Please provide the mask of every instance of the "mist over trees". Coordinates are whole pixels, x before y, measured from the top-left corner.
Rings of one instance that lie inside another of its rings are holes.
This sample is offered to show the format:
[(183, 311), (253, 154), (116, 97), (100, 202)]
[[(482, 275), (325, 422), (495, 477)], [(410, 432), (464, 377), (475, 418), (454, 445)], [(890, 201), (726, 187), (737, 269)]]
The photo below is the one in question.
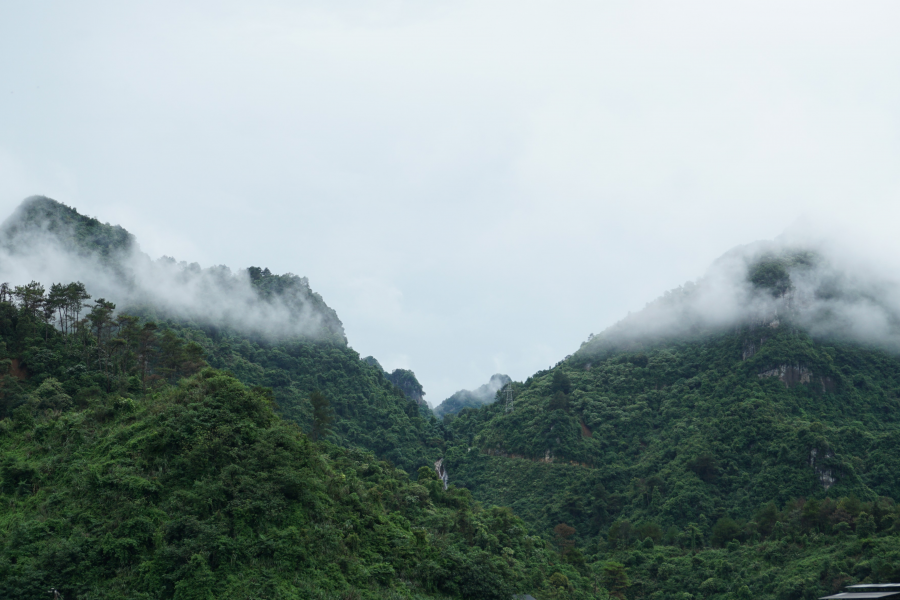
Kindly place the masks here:
[(154, 261), (141, 251), (134, 237), (123, 229), (80, 214), (74, 209), (46, 197), (33, 197), (26, 200), (0, 227), (0, 281), (36, 281), (45, 286), (55, 281), (78, 279), (98, 295), (131, 312), (152, 312), (154, 319), (175, 318), (232, 328), (245, 333), (274, 338), (297, 337), (346, 345), (343, 327), (335, 312), (310, 287), (307, 279), (289, 273), (278, 276), (265, 268), (253, 267), (235, 272), (224, 266), (205, 268), (166, 257)]
[(435, 415), (440, 418), (458, 413), (465, 408), (476, 408), (482, 405), (494, 402), (498, 399), (498, 392), (511, 381), (509, 376), (502, 374), (494, 374), (487, 383), (473, 390), (460, 390), (445, 400), (434, 409)]
[[(362, 358), (347, 345), (335, 314), (321, 335), (290, 325), (309, 322), (301, 311), (280, 335), (266, 332), (290, 302), (326, 309), (304, 279), (254, 266), (240, 273), (135, 257), (136, 242), (123, 230), (91, 220), (55, 202), (39, 198), (22, 208), (27, 216), (0, 228), (0, 244), (19, 239), (9, 271), (51, 257), (74, 269), (95, 269), (89, 278), (11, 278), (0, 290), (0, 593), (25, 598), (54, 586), (68, 597), (132, 589), (165, 597), (238, 597), (261, 593), (324, 598), (503, 598), (526, 592), (541, 600), (603, 598), (816, 598), (852, 582), (879, 582), (900, 576), (900, 469), (896, 449), (900, 426), (900, 356), (896, 350), (895, 285), (878, 269), (857, 268), (827, 249), (781, 243), (742, 247), (720, 259), (702, 280), (676, 290), (588, 342), (554, 366), (518, 383), (499, 373), (477, 390), (459, 392), (442, 404), (440, 421), (424, 404), (424, 390), (411, 370), (384, 371), (374, 357)], [(185, 298), (157, 303), (167, 289), (143, 293), (154, 282)], [(435, 464), (449, 472), (449, 488), (437, 479)], [(229, 316), (238, 306), (250, 312), (237, 321)], [(501, 401), (508, 390), (515, 400), (511, 410)]]
[(862, 254), (856, 255), (837, 244), (829, 245), (821, 241), (785, 236), (775, 242), (759, 242), (735, 248), (716, 260), (703, 277), (670, 291), (586, 342), (580, 352), (598, 354), (610, 349), (635, 348), (660, 341), (725, 332), (736, 327), (758, 324), (771, 324), (787, 320), (816, 336), (874, 345), (900, 352), (900, 277), (890, 268), (879, 268)]

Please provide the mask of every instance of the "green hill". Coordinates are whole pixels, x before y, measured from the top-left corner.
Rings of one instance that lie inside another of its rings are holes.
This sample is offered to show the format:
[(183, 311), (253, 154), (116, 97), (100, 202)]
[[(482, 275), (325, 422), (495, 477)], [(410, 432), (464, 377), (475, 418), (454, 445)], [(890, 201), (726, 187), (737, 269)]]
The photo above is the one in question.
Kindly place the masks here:
[(246, 336), (285, 340), (303, 340), (347, 345), (343, 327), (337, 315), (310, 286), (307, 279), (290, 273), (277, 275), (264, 268), (252, 267), (234, 272), (222, 265), (204, 269), (195, 263), (187, 264), (166, 256), (154, 261), (141, 251), (134, 237), (121, 227), (102, 223), (96, 219), (80, 214), (74, 209), (44, 196), (26, 199), (0, 226), (0, 278), (20, 285), (34, 278), (46, 286), (59, 281), (82, 281), (93, 294), (115, 302), (120, 310), (151, 315), (155, 320), (174, 319), (216, 328), (228, 328)]
[[(304, 278), (253, 267), (238, 272), (146, 258), (126, 230), (99, 223), (47, 198), (30, 199), (0, 229), (1, 272), (36, 274), (0, 291), (0, 597), (38, 597), (55, 585), (69, 598), (509, 598), (514, 592), (549, 598), (813, 599), (852, 583), (900, 579), (900, 325), (899, 286), (883, 274), (826, 250), (786, 244), (753, 244), (725, 254), (700, 281), (675, 289), (587, 342), (551, 369), (507, 385), (516, 399), (511, 413), (476, 390), (447, 399), (439, 422), (423, 402), (424, 391), (411, 371), (385, 372), (373, 357), (362, 358), (348, 346), (340, 321)], [(440, 458), (451, 476), (445, 492), (433, 469)]]
[[(342, 325), (335, 312), (310, 287), (305, 277), (272, 274), (268, 269), (252, 267), (234, 274), (224, 266), (205, 269), (166, 258), (154, 262), (141, 253), (133, 236), (120, 227), (104, 224), (56, 201), (41, 196), (27, 199), (0, 227), (0, 247), (32, 268), (30, 277), (44, 279), (58, 274), (53, 265), (62, 265), (84, 279), (86, 292), (115, 303), (118, 311), (158, 325), (160, 333), (168, 332), (183, 342), (195, 345), (211, 366), (228, 370), (247, 385), (269, 387), (282, 413), (308, 431), (312, 425), (312, 408), (308, 400), (310, 392), (321, 391), (330, 401), (334, 419), (329, 439), (342, 445), (368, 450), (412, 472), (424, 465), (432, 465), (442, 454), (443, 432), (426, 407), (408, 399), (381, 370), (366, 363), (347, 344)], [(7, 345), (22, 368), (37, 382), (50, 376), (64, 382), (70, 370), (85, 368), (91, 357), (72, 356), (59, 340), (42, 341), (16, 334), (17, 315), (9, 315)], [(96, 377), (92, 384), (110, 390), (125, 390), (134, 385), (128, 371), (137, 349), (126, 344), (110, 352), (109, 362), (122, 362), (118, 369)], [(128, 329), (111, 322), (107, 335), (110, 340), (121, 339)], [(39, 309), (39, 320), (62, 324), (54, 309), (46, 314)], [(53, 280), (45, 280), (38, 303), (43, 302)], [(0, 283), (6, 267), (0, 265)]]
[[(851, 314), (850, 297), (889, 313), (892, 307), (877, 296), (852, 295), (834, 284), (838, 277), (809, 276), (826, 261), (793, 252), (752, 254), (738, 282), (743, 303), (726, 318), (702, 313), (703, 283), (674, 292), (584, 345), (575, 355), (515, 386), (515, 410), (509, 414), (498, 404), (464, 412), (450, 423), (446, 461), (457, 482), (485, 503), (508, 506), (539, 530), (550, 531), (561, 524), (574, 528), (578, 545), (596, 559), (621, 560), (642, 583), (635, 597), (689, 593), (699, 597), (733, 597), (744, 584), (754, 597), (812, 598), (836, 590), (846, 581), (897, 577), (900, 555), (891, 549), (900, 515), (895, 504), (900, 488), (900, 359), (893, 351), (890, 329), (866, 345), (846, 320), (809, 327), (812, 315)], [(831, 287), (831, 314), (823, 311), (824, 296), (806, 287), (807, 280)], [(699, 575), (707, 559), (718, 563), (706, 578)], [(710, 558), (676, 559), (709, 548)], [(714, 551), (734, 540), (736, 553)], [(816, 302), (802, 302), (808, 293)]]
[[(546, 539), (534, 535), (506, 508), (483, 509), (466, 489), (444, 487), (431, 465), (418, 469), (414, 477), (365, 451), (312, 441), (297, 425), (281, 417), (271, 388), (246, 386), (230, 373), (205, 366), (201, 344), (184, 340), (197, 332), (167, 328), (126, 315), (115, 317), (99, 302), (69, 334), (61, 331), (32, 310), (36, 289), (22, 286), (0, 297), (0, 509), (0, 598), (42, 598), (52, 586), (68, 598), (443, 598), (506, 599), (516, 592), (546, 589), (563, 562)], [(397, 389), (377, 373), (364, 370), (354, 376), (384, 390), (383, 401), (396, 397)], [(328, 432), (328, 422), (319, 415), (318, 433)], [(365, 405), (348, 408), (356, 414), (368, 410)], [(336, 433), (331, 439), (358, 445)], [(306, 359), (328, 362), (327, 354)]]

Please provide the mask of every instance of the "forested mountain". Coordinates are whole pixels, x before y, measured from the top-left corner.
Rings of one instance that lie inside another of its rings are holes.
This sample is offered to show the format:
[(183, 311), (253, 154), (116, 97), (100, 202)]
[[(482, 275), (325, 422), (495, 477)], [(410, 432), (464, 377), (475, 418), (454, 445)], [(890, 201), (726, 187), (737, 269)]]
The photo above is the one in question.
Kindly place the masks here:
[(322, 341), (347, 345), (343, 327), (335, 312), (310, 288), (308, 279), (291, 274), (277, 275), (255, 266), (234, 272), (224, 265), (203, 269), (197, 264), (180, 263), (169, 257), (153, 261), (141, 251), (134, 237), (121, 227), (104, 224), (54, 200), (43, 197), (30, 197), (0, 226), (0, 274), (4, 281), (19, 283), (37, 280), (47, 285), (56, 282), (81, 281), (95, 295), (117, 303), (119, 310), (151, 310), (156, 317), (191, 321), (202, 325), (229, 328), (248, 336)]
[[(457, 481), (485, 503), (510, 506), (528, 522), (546, 531), (565, 523), (589, 555), (620, 561), (632, 573), (635, 597), (650, 596), (813, 598), (850, 581), (876, 581), (900, 576), (900, 553), (895, 550), (900, 517), (895, 501), (900, 495), (900, 359), (893, 349), (897, 314), (883, 285), (847, 289), (847, 277), (814, 252), (763, 249), (737, 255), (745, 269), (726, 274), (737, 289), (716, 292), (718, 314), (703, 312), (711, 297), (710, 282), (721, 283), (725, 274), (713, 272), (705, 282), (675, 291), (586, 344), (571, 357), (515, 386), (515, 410), (509, 413), (496, 404), (462, 414), (448, 425), (451, 446), (445, 456)], [(888, 325), (866, 345), (858, 328), (870, 319), (883, 319)]]
[[(320, 391), (329, 402), (330, 428), (328, 439), (347, 446), (365, 449), (413, 473), (421, 465), (432, 465), (441, 455), (443, 433), (427, 407), (409, 400), (381, 370), (366, 363), (347, 344), (339, 318), (302, 276), (278, 275), (257, 266), (233, 273), (225, 266), (206, 269), (165, 258), (153, 262), (141, 252), (133, 236), (120, 227), (103, 224), (49, 198), (28, 198), (0, 227), (0, 282), (25, 270), (21, 283), (40, 278), (46, 282), (19, 286), (34, 296), (34, 300), (23, 299), (23, 306), (39, 303), (41, 308), (27, 309), (42, 321), (74, 330), (76, 322), (86, 315), (90, 297), (112, 306), (104, 318), (97, 357), (111, 372), (109, 379), (96, 383), (107, 391), (119, 388), (139, 350), (125, 342), (137, 341), (142, 323), (155, 322), (159, 334), (186, 342), (213, 367), (227, 369), (247, 385), (269, 387), (282, 413), (310, 432), (314, 410), (308, 399), (311, 392)], [(19, 368), (37, 383), (48, 376), (63, 380), (65, 350), (35, 339), (24, 339), (16, 350)], [(66, 284), (75, 291), (66, 296), (65, 285), (49, 286), (57, 274), (80, 278), (84, 283)], [(135, 323), (117, 321), (115, 314), (136, 317)], [(82, 329), (93, 327), (91, 319)]]
[(487, 383), (473, 390), (460, 390), (445, 400), (434, 409), (434, 415), (440, 418), (444, 418), (448, 415), (454, 415), (466, 408), (476, 408), (496, 401), (496, 395), (502, 388), (511, 382), (511, 378), (502, 374), (494, 374)]
[[(559, 555), (505, 508), (482, 509), (465, 489), (444, 489), (431, 466), (418, 470), (416, 480), (370, 453), (314, 441), (296, 425), (280, 417), (268, 387), (249, 388), (229, 373), (207, 367), (195, 342), (186, 343), (172, 331), (125, 316), (117, 317), (120, 337), (105, 340), (104, 306), (91, 308), (86, 325), (64, 334), (21, 303), (21, 289), (0, 299), (0, 365), (11, 371), (0, 380), (0, 397), (4, 412), (0, 421), (0, 598), (40, 598), (55, 588), (66, 598), (465, 598), (506, 599), (519, 590), (544, 587), (561, 563)], [(56, 364), (51, 372), (35, 368), (39, 359)], [(318, 420), (318, 437), (327, 432), (328, 420)]]
[[(349, 347), (337, 316), (301, 277), (254, 267), (235, 272), (145, 257), (130, 234), (45, 198), (31, 198), (0, 229), (0, 295), (0, 597), (40, 597), (53, 585), (70, 598), (509, 598), (514, 592), (549, 598), (812, 599), (854, 583), (900, 579), (900, 297), (900, 287), (888, 276), (825, 248), (791, 244), (756, 244), (736, 249), (718, 260), (702, 280), (676, 289), (588, 341), (573, 355), (519, 383), (498, 374), (478, 390), (459, 392), (440, 405), (440, 422), (424, 404), (424, 390), (411, 371), (385, 372), (374, 357), (361, 358)], [(503, 387), (514, 394), (514, 410), (492, 401)], [(440, 459), (451, 477), (449, 490), (436, 477), (434, 463)]]

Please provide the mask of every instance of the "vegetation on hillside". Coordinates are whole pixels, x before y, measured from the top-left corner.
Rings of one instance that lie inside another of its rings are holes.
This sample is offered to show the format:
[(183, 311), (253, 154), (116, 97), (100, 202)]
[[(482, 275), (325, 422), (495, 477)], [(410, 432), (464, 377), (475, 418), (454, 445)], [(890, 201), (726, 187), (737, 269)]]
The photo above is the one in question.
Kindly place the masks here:
[(0, 299), (0, 360), (9, 372), (0, 383), (0, 582), (0, 597), (41, 597), (52, 586), (69, 598), (434, 598), (508, 599), (514, 592), (548, 590), (563, 562), (556, 547), (530, 532), (507, 508), (482, 509), (465, 489), (445, 489), (430, 466), (417, 470), (415, 482), (403, 471), (365, 451), (314, 442), (295, 424), (280, 417), (270, 388), (245, 386), (234, 375), (205, 366), (200, 343), (185, 341), (176, 330), (121, 314), (113, 319), (109, 302), (97, 300), (69, 334), (53, 326), (24, 299), (34, 298), (36, 286), (20, 286)]
[[(635, 597), (684, 591), (704, 597), (735, 593), (741, 588), (723, 582), (741, 581), (755, 597), (810, 598), (837, 590), (843, 583), (894, 576), (900, 555), (881, 553), (897, 540), (900, 513), (893, 500), (900, 497), (900, 358), (884, 351), (814, 338), (785, 321), (693, 340), (599, 354), (584, 351), (516, 386), (515, 410), (508, 414), (498, 404), (462, 413), (448, 425), (447, 462), (456, 481), (486, 503), (511, 507), (528, 522), (547, 532), (562, 522), (574, 528), (577, 541), (590, 560), (618, 560), (643, 586)], [(734, 552), (714, 549), (734, 540)]]
[[(505, 598), (524, 591), (540, 598), (812, 599), (848, 584), (900, 578), (900, 359), (888, 342), (896, 323), (885, 316), (887, 334), (868, 347), (851, 334), (857, 301), (894, 310), (869, 287), (856, 295), (815, 253), (757, 253), (744, 272), (740, 297), (759, 303), (739, 321), (706, 318), (709, 286), (684, 286), (548, 370), (511, 385), (516, 410), (458, 399), (458, 413), (439, 422), (421, 400), (425, 392), (411, 371), (384, 372), (374, 357), (362, 358), (348, 347), (336, 313), (317, 309), (302, 318), (323, 319), (329, 335), (272, 335), (229, 319), (202, 318), (151, 302), (131, 302), (128, 311), (82, 284), (0, 286), (0, 596), (38, 597), (53, 585), (70, 598), (392, 598)], [(61, 238), (63, 247), (121, 275), (134, 265), (119, 258), (136, 247), (130, 235), (46, 199), (33, 199), (1, 228), (7, 247), (41, 231)], [(304, 278), (253, 267), (246, 271), (250, 311), (297, 298), (296, 308), (327, 307)], [(206, 270), (162, 260), (195, 289), (233, 276), (223, 268)], [(811, 316), (846, 320), (841, 327), (810, 329)], [(443, 457), (452, 487), (445, 491), (432, 466)]]

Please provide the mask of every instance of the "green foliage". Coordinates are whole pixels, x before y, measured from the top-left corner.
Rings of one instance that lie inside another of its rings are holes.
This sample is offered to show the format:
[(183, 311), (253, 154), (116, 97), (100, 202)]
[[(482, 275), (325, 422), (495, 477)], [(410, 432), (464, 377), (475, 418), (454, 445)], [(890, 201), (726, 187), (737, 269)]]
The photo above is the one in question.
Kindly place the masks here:
[(732, 519), (726, 516), (719, 519), (713, 527), (710, 541), (713, 546), (718, 547), (723, 547), (730, 541), (737, 539), (741, 536), (742, 529), (738, 523)]
[(102, 223), (96, 219), (79, 214), (75, 209), (44, 196), (34, 196), (26, 199), (0, 229), (0, 238), (6, 246), (11, 248), (28, 243), (28, 238), (34, 236), (36, 231), (52, 237), (65, 249), (77, 254), (95, 256), (106, 262), (136, 247), (135, 237), (121, 227)]
[(418, 404), (424, 403), (424, 389), (417, 379), (412, 371), (403, 369), (396, 369), (385, 377), (398, 388), (408, 398), (414, 401)]
[(771, 253), (762, 255), (752, 264), (748, 268), (748, 280), (757, 288), (767, 290), (772, 296), (782, 296), (793, 289), (793, 285), (791, 281), (791, 271), (797, 269), (803, 269), (814, 265), (818, 258), (815, 254), (808, 251), (796, 250), (786, 250), (777, 255)]
[[(656, 342), (590, 343), (560, 364), (515, 385), (515, 411), (461, 397), (450, 408), (459, 415), (439, 423), (423, 403), (424, 390), (409, 370), (386, 374), (374, 358), (362, 359), (347, 346), (340, 321), (303, 278), (253, 266), (246, 272), (260, 299), (317, 308), (329, 333), (316, 339), (250, 335), (219, 323), (196, 323), (145, 307), (117, 314), (113, 302), (91, 299), (81, 283), (0, 287), (0, 597), (37, 597), (54, 585), (69, 597), (102, 598), (328, 598), (429, 597), (504, 598), (523, 591), (540, 598), (812, 598), (838, 591), (843, 584), (900, 578), (900, 508), (900, 359), (892, 353), (809, 336), (788, 321)], [(42, 222), (72, 251), (93, 256), (115, 269), (117, 254), (133, 249), (131, 235), (46, 199), (30, 199), (2, 232), (8, 245)], [(761, 256), (748, 269), (748, 283), (768, 294), (791, 298), (791, 274), (816, 263), (808, 252)], [(442, 457), (453, 484), (446, 491), (431, 466)]]
[[(580, 552), (573, 548), (564, 559), (505, 508), (483, 509), (464, 488), (445, 489), (430, 466), (422, 466), (416, 483), (403, 471), (363, 450), (314, 443), (293, 423), (278, 416), (276, 408), (289, 417), (292, 397), (306, 399), (313, 436), (323, 438), (334, 415), (334, 440), (354, 426), (376, 440), (408, 427), (407, 445), (386, 443), (390, 453), (406, 448), (428, 465), (442, 446), (417, 437), (421, 432), (442, 435), (438, 422), (405, 408), (416, 405), (348, 348), (326, 344), (273, 345), (170, 321), (157, 324), (114, 312), (104, 300), (64, 333), (28, 307), (0, 301), (0, 359), (9, 371), (0, 390), (6, 410), (0, 428), (0, 597), (32, 597), (54, 586), (67, 597), (128, 598), (346, 598), (508, 598), (515, 592), (543, 593), (549, 573), (585, 565)], [(208, 347), (211, 360), (227, 362), (251, 384), (275, 384), (246, 387), (232, 373), (206, 368), (202, 356)], [(374, 401), (355, 406), (346, 396), (347, 389), (368, 392)], [(299, 393), (314, 382), (317, 387), (303, 397)]]
[(312, 408), (312, 426), (310, 434), (311, 438), (316, 442), (326, 436), (329, 432), (334, 418), (330, 403), (326, 397), (320, 391), (313, 391), (309, 397), (309, 401)]
[[(518, 393), (512, 414), (495, 405), (464, 412), (447, 425), (449, 446), (445, 460), (456, 484), (469, 487), (476, 498), (488, 504), (509, 506), (539, 530), (549, 532), (560, 522), (576, 528), (577, 547), (584, 549), (586, 569), (595, 572), (610, 560), (623, 565), (632, 584), (623, 593), (606, 580), (610, 593), (632, 595), (639, 580), (642, 597), (675, 597), (686, 591), (706, 597), (749, 592), (754, 597), (815, 597), (838, 591), (843, 583), (887, 580), (894, 577), (890, 561), (879, 562), (874, 548), (854, 556), (867, 541), (889, 544), (900, 516), (893, 499), (900, 497), (898, 440), (900, 433), (900, 357), (878, 350), (811, 337), (784, 321), (777, 327), (752, 327), (701, 339), (668, 342), (604, 354), (581, 353), (529, 379)], [(570, 381), (568, 414), (557, 409), (563, 380)], [(821, 575), (816, 561), (831, 557), (841, 566)]]
[(0, 484), (0, 597), (38, 597), (51, 585), (68, 597), (153, 598), (296, 598), (320, 589), (323, 597), (381, 597), (390, 589), (400, 597), (508, 598), (527, 584), (526, 572), (551, 568), (554, 559), (507, 509), (481, 509), (464, 489), (444, 490), (437, 480), (414, 483), (403, 473), (368, 453), (314, 444), (295, 426), (277, 417), (265, 392), (251, 390), (223, 372), (207, 369), (192, 378), (130, 401), (112, 394), (98, 397), (85, 408), (59, 413), (32, 408), (31, 419), (21, 422), (19, 416), (2, 421)]

